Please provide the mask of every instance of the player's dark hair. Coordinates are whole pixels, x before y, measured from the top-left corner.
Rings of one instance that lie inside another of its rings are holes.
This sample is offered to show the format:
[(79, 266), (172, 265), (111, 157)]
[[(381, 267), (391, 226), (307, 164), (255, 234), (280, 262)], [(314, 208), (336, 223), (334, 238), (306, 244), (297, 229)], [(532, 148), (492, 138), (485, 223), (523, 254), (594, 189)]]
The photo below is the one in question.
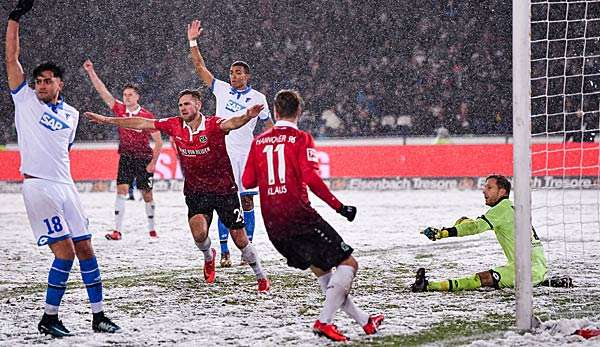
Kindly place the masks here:
[(51, 71), (55, 77), (59, 78), (63, 81), (63, 74), (64, 72), (62, 68), (56, 64), (55, 64), (51, 62), (46, 62), (39, 65), (33, 70), (33, 74), (32, 74), (34, 79), (42, 75), (43, 72), (47, 71)]
[(246, 62), (242, 61), (235, 61), (235, 62), (231, 64), (231, 67), (239, 66), (243, 67), (246, 74), (250, 74), (250, 68), (248, 64)]
[(129, 82), (124, 84), (122, 89), (124, 90), (127, 89), (131, 89), (135, 91), (139, 96), (140, 94), (140, 89), (139, 85), (134, 83)]
[(294, 90), (285, 89), (281, 90), (276, 94), (274, 102), (274, 107), (278, 114), (280, 118), (294, 118), (298, 110), (302, 105), (303, 101), (299, 93)]
[(510, 195), (511, 188), (511, 184), (510, 182), (505, 176), (501, 175), (491, 175), (486, 178), (486, 181), (490, 179), (494, 179), (496, 180), (496, 184), (498, 187), (506, 190), (506, 196)]
[(202, 94), (198, 90), (194, 89), (185, 89), (181, 91), (180, 91), (178, 95), (178, 101), (185, 95), (191, 95), (201, 102), (202, 98)]

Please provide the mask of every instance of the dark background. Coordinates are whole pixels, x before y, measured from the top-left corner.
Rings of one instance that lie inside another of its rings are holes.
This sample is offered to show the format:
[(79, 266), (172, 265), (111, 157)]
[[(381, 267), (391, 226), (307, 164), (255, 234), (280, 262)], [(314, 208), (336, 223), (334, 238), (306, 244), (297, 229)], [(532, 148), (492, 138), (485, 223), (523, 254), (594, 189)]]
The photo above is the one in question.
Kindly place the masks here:
[[(269, 103), (280, 88), (297, 88), (307, 103), (300, 127), (312, 132), (315, 137), (393, 136), (402, 135), (433, 135), (437, 127), (444, 125), (453, 134), (511, 134), (511, 2), (498, 0), (461, 2), (455, 1), (360, 1), (350, 0), (293, 2), (264, 0), (256, 1), (137, 1), (127, 0), (113, 1), (38, 1), (33, 10), (21, 19), (21, 62), (28, 76), (37, 64), (49, 60), (60, 64), (66, 71), (64, 96), (66, 101), (82, 111), (109, 112), (93, 88), (81, 66), (86, 58), (92, 59), (98, 73), (115, 97), (121, 98), (121, 85), (131, 81), (142, 86), (142, 105), (160, 117), (177, 115), (176, 96), (181, 89), (202, 86), (189, 61), (186, 26), (192, 19), (201, 19), (204, 31), (198, 42), (208, 67), (216, 77), (227, 81), (229, 65), (236, 60), (244, 60), (250, 64), (253, 73), (251, 85), (267, 95)], [(15, 142), (14, 119), (4, 64), (0, 68), (0, 126), (4, 129), (0, 142)], [(83, 119), (78, 132), (78, 141), (117, 139), (114, 128), (93, 126)], [(205, 101), (204, 113), (214, 113), (214, 96), (204, 87)], [(4, 1), (1, 15), (5, 18), (16, 1)]]

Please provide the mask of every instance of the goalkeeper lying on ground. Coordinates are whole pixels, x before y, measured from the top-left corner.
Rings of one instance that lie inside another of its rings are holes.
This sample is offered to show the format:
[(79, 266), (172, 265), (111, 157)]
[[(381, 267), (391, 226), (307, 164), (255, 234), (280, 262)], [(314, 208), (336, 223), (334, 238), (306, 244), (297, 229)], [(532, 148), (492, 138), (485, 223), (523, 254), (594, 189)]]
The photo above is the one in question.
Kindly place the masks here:
[[(483, 215), (474, 220), (466, 217), (460, 218), (453, 227), (437, 229), (432, 227), (426, 228), (422, 233), (433, 241), (448, 237), (459, 237), (477, 234), (489, 230), (493, 230), (499, 242), (508, 261), (506, 265), (498, 267), (488, 271), (481, 272), (469, 277), (439, 281), (428, 281), (425, 276), (425, 268), (418, 269), (415, 283), (411, 285), (411, 290), (415, 292), (430, 291), (449, 291), (472, 290), (482, 287), (505, 288), (513, 288), (515, 284), (515, 250), (514, 209), (512, 203), (509, 199), (511, 184), (504, 176), (498, 175), (487, 176), (483, 191), (486, 205), (492, 207)], [(532, 234), (532, 279), (533, 285), (540, 284), (544, 279), (547, 269), (546, 260), (541, 242), (533, 229)]]

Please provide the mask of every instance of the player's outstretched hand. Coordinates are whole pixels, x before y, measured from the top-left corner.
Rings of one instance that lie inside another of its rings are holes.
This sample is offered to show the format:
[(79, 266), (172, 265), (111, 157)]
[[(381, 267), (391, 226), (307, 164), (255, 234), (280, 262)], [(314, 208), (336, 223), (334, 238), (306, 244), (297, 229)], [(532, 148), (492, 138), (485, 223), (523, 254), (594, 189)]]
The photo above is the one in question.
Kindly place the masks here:
[(336, 211), (340, 214), (345, 217), (348, 221), (352, 222), (355, 218), (357, 212), (357, 208), (354, 206), (352, 206), (343, 205)]
[(264, 108), (264, 106), (260, 104), (258, 104), (249, 108), (246, 113), (246, 116), (253, 118), (257, 117)]
[(89, 59), (88, 59), (84, 61), (83, 68), (88, 72), (93, 70), (94, 68), (94, 66), (91, 60)]
[(108, 124), (108, 119), (111, 117), (108, 117), (98, 114), (91, 112), (84, 112), (85, 116), (93, 123), (100, 124)]
[(13, 20), (18, 22), (21, 16), (25, 14), (29, 11), (30, 11), (33, 6), (34, 0), (19, 0), (16, 7), (11, 11), (9, 15), (9, 19)]
[(200, 35), (202, 33), (203, 29), (201, 26), (201, 22), (198, 20), (193, 20), (187, 27), (187, 33), (188, 39), (189, 41), (193, 41), (197, 39)]
[(434, 241), (441, 239), (448, 236), (444, 236), (444, 229), (440, 229), (432, 227), (428, 227), (422, 231), (420, 232), (423, 234), (431, 240)]

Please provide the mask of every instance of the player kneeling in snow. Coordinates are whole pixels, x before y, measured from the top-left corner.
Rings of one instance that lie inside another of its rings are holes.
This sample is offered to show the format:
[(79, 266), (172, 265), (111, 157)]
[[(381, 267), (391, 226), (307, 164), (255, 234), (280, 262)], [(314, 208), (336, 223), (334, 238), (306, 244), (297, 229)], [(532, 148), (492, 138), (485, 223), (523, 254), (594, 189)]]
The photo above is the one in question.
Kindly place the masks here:
[[(431, 227), (426, 228), (422, 233), (433, 241), (448, 237), (459, 237), (477, 234), (489, 230), (494, 231), (508, 261), (506, 265), (497, 267), (491, 270), (478, 273), (469, 277), (439, 281), (428, 281), (425, 275), (425, 268), (417, 269), (416, 280), (411, 286), (412, 292), (433, 291), (449, 291), (472, 290), (482, 287), (505, 288), (513, 288), (515, 284), (515, 243), (514, 210), (513, 204), (509, 199), (511, 184), (503, 175), (490, 175), (486, 180), (483, 190), (486, 205), (491, 207), (485, 214), (473, 220), (462, 216), (452, 227), (439, 229)], [(532, 285), (540, 284), (544, 279), (547, 269), (546, 260), (541, 242), (533, 228), (531, 237), (532, 247), (531, 261), (532, 265)], [(564, 286), (554, 283), (553, 286)]]

